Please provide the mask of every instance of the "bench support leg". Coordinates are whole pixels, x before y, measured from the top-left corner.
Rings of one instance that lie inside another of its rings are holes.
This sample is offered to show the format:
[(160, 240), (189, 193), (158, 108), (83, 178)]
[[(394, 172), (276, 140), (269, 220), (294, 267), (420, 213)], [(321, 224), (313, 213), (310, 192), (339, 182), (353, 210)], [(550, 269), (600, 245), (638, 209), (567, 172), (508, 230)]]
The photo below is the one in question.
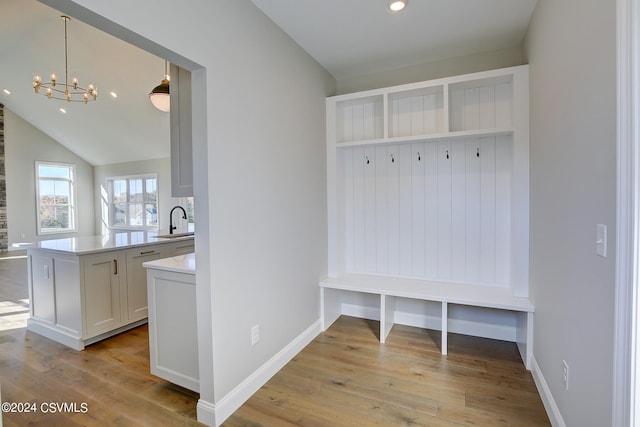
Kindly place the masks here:
[(394, 324), (395, 302), (395, 298), (396, 297), (382, 294), (380, 297), (381, 310), (380, 311), (380, 342), (385, 343), (386, 339)]
[(526, 369), (531, 371), (531, 364), (533, 349), (533, 324), (534, 312), (522, 312), (517, 314), (516, 342), (522, 359)]
[(447, 348), (448, 344), (447, 340), (448, 332), (448, 305), (446, 301), (442, 301), (442, 326), (441, 331), (442, 329), (441, 346), (441, 351), (443, 355), (447, 355)]
[(321, 287), (321, 306), (322, 326), (322, 330), (325, 331), (339, 318), (342, 313), (341, 301), (340, 296), (342, 291)]

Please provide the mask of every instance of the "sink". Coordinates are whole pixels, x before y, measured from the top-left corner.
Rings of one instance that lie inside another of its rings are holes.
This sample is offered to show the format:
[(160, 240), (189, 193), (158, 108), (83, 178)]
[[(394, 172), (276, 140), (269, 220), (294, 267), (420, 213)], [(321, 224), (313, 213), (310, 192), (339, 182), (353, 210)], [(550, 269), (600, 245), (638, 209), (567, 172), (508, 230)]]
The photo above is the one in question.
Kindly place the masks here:
[(193, 232), (187, 232), (183, 233), (176, 233), (172, 234), (158, 235), (154, 237), (157, 238), (169, 238), (167, 239), (175, 238), (186, 237), (190, 236), (194, 236), (195, 233)]

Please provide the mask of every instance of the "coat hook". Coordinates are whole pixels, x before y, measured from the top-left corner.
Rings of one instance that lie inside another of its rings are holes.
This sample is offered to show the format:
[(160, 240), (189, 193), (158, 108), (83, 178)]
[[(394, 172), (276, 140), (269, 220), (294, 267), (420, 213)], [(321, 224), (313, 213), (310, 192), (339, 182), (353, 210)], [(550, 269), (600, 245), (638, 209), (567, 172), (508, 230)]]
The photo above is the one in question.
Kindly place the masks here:
[(419, 151), (418, 153), (418, 158), (417, 156), (419, 162), (420, 160), (421, 162), (421, 156)]
[(480, 155), (479, 146), (478, 148), (477, 146), (476, 153), (476, 155), (479, 159)]
[(392, 154), (390, 154), (391, 160), (392, 164), (393, 163), (395, 162), (394, 155)]
[(365, 155), (366, 163), (366, 164), (370, 164), (370, 161), (367, 155)]
[(446, 159), (449, 159), (450, 158), (449, 154), (449, 150), (446, 150)]

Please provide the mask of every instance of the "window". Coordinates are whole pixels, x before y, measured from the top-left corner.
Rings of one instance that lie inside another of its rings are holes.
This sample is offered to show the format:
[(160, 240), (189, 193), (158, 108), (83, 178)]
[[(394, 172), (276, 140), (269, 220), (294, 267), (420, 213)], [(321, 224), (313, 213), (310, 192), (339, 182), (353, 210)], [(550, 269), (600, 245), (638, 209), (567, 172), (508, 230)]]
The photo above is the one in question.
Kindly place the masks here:
[(67, 164), (57, 164), (41, 162), (36, 162), (36, 171), (38, 218), (38, 234), (76, 232), (75, 197), (74, 183), (75, 173), (75, 166)]
[(108, 179), (110, 215), (109, 218), (111, 228), (154, 229), (158, 227), (158, 201), (157, 174), (141, 175), (125, 177), (116, 177)]

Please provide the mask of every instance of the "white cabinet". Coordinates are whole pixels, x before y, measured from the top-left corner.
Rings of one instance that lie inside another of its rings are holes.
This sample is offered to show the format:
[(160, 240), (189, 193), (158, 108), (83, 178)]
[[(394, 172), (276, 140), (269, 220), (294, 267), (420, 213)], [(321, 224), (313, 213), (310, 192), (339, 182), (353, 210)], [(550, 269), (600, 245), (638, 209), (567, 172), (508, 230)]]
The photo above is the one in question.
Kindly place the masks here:
[(150, 367), (151, 373), (181, 386), (199, 392), (199, 376), (197, 330), (195, 272), (195, 256), (192, 254), (146, 263), (149, 306), (149, 329)]
[(191, 92), (191, 76), (190, 72), (171, 63), (170, 106), (171, 158), (171, 192), (173, 197), (186, 197), (193, 196), (192, 135)]
[(179, 253), (193, 252), (193, 239), (182, 240), (140, 245), (131, 247), (78, 254), (38, 248), (28, 248), (28, 274), (30, 298), (30, 314), (28, 329), (78, 350), (89, 344), (142, 324), (146, 323), (148, 314), (147, 286), (146, 271), (142, 264), (147, 261), (174, 256)]
[(127, 285), (127, 301), (126, 305), (127, 311), (127, 321), (134, 321), (147, 318), (148, 314), (147, 285), (146, 287), (146, 269), (141, 265), (145, 262), (158, 259), (165, 258), (174, 254), (173, 245), (157, 245), (131, 249), (126, 251)]
[(327, 155), (329, 238), (329, 277), (340, 277), (346, 274), (358, 274), (509, 288), (514, 296), (528, 297), (528, 217), (529, 183), (528, 66), (515, 67), (331, 97), (327, 99)]
[(86, 331), (84, 335), (89, 338), (122, 326), (123, 320), (123, 309), (126, 310), (126, 295), (127, 289), (126, 272), (122, 269), (126, 266), (125, 258), (120, 251), (112, 251), (103, 253), (80, 256), (82, 273), (81, 288), (84, 294), (84, 317)]

